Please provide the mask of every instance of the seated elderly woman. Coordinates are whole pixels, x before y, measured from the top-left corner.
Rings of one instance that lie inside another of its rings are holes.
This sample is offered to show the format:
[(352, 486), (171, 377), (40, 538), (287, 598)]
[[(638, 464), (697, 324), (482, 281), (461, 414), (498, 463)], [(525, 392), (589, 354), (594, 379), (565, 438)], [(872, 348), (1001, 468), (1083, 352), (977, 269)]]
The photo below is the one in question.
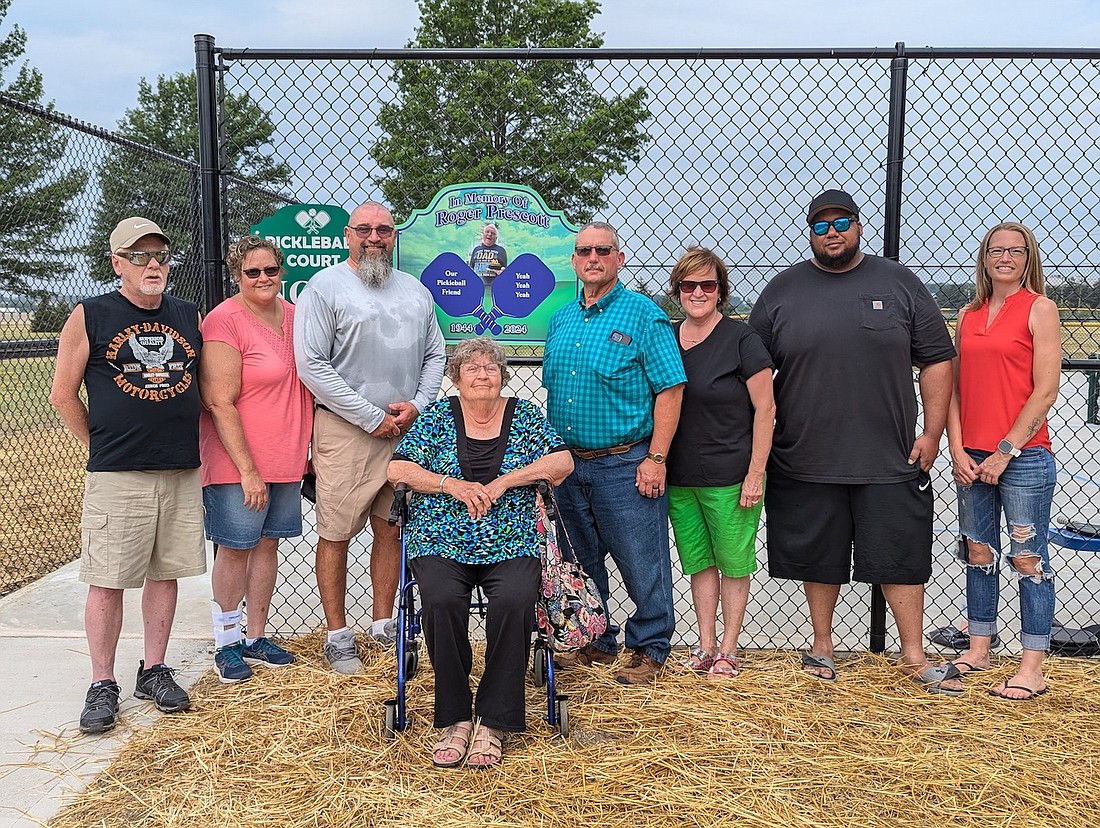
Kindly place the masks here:
[[(405, 483), (415, 492), (406, 529), (406, 552), (420, 591), (427, 650), (435, 672), (435, 726), (444, 730), (432, 753), (436, 767), (490, 767), (501, 762), (503, 733), (525, 730), (524, 679), (529, 655), (535, 603), (541, 576), (534, 484), (543, 479), (558, 485), (573, 469), (572, 456), (534, 403), (500, 395), (509, 375), (503, 349), (490, 339), (470, 339), (457, 346), (446, 372), (459, 394), (430, 403), (401, 441), (388, 468), (392, 484)], [(485, 669), (478, 687), (475, 712), (469, 680), (473, 661), (467, 621), (473, 587), (480, 586), (487, 600)], [(474, 733), (473, 711), (480, 721)]]

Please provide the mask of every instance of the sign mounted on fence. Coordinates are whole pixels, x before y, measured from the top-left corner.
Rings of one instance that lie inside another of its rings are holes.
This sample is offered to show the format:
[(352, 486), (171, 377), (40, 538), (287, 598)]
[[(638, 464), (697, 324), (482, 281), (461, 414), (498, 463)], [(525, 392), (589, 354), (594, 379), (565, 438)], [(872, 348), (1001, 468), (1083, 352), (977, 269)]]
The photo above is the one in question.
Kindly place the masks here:
[(251, 232), (272, 241), (284, 254), (283, 296), (293, 303), (307, 282), (317, 271), (346, 260), (348, 253), (344, 231), (350, 216), (343, 208), (316, 204), (299, 204), (284, 207), (250, 228)]
[(510, 344), (543, 344), (552, 312), (577, 296), (577, 280), (570, 261), (577, 231), (559, 211), (549, 209), (536, 191), (522, 185), (477, 182), (449, 186), (439, 191), (428, 208), (416, 211), (399, 229), (396, 251), (397, 267), (418, 277), (436, 299), (438, 321), (448, 342), (485, 335)]

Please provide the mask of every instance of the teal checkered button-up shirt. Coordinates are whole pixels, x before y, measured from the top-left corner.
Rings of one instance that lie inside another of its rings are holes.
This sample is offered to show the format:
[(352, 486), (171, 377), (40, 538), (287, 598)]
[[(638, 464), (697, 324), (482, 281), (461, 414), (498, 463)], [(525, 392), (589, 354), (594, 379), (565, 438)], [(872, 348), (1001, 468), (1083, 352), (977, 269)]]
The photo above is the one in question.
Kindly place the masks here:
[(656, 395), (665, 389), (687, 382), (673, 329), (667, 315), (649, 298), (625, 289), (620, 282), (613, 289), (592, 306), (585, 308), (583, 296), (559, 309), (550, 320), (543, 362), (543, 385), (548, 390), (547, 418), (568, 446), (583, 449), (607, 448), (648, 438), (653, 431), (653, 406)]

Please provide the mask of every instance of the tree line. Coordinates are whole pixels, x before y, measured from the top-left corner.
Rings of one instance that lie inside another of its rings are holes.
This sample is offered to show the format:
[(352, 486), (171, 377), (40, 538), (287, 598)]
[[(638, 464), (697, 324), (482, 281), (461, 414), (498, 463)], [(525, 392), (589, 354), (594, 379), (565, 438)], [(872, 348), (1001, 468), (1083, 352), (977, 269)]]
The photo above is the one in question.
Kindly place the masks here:
[[(400, 222), (449, 181), (521, 181), (533, 187), (576, 222), (586, 221), (605, 205), (603, 181), (635, 164), (649, 138), (643, 126), (649, 118), (644, 87), (621, 96), (597, 92), (583, 65), (570, 61), (516, 61), (477, 64), (452, 61), (397, 62), (391, 78), (398, 94), (378, 114), (382, 135), (368, 150), (381, 171), (373, 179)], [(71, 305), (50, 286), (74, 275), (71, 262), (83, 256), (93, 280), (114, 282), (106, 241), (113, 224), (126, 215), (143, 215), (157, 222), (174, 241), (170, 291), (201, 302), (203, 286), (197, 172), (198, 150), (197, 92), (193, 71), (139, 82), (136, 105), (119, 121), (115, 135), (192, 163), (191, 168), (133, 146), (112, 145), (92, 170), (67, 160), (71, 137), (64, 126), (0, 106), (0, 205), (0, 293), (38, 298), (37, 329), (50, 330)], [(604, 39), (590, 29), (600, 4), (594, 0), (419, 0), (420, 23), (408, 47), (600, 47)], [(276, 127), (271, 114), (245, 95), (227, 94), (223, 104), (225, 146), (223, 169), (232, 176), (225, 202), (231, 236), (244, 233), (248, 226), (294, 198), (291, 167), (273, 150)], [(24, 62), (12, 82), (0, 84), (0, 93), (46, 110), (41, 73)], [(14, 66), (23, 54), (27, 36), (16, 24), (0, 42), (0, 72)], [(93, 217), (78, 216), (74, 204), (91, 181), (98, 189)], [(89, 242), (81, 248), (62, 243), (74, 222), (89, 222)], [(1, 27), (12, 0), (0, 0)]]

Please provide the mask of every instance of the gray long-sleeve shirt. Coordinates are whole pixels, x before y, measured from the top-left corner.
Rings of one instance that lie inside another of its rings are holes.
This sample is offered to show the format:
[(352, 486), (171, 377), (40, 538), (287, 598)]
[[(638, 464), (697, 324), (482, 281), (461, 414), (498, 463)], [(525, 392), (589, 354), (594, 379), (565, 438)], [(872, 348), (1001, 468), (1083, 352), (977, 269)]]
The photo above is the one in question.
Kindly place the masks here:
[(433, 297), (412, 275), (396, 270), (381, 288), (368, 288), (345, 261), (316, 273), (296, 301), (294, 344), (298, 375), (320, 404), (368, 432), (380, 425), (389, 404), (410, 401), (420, 412), (438, 396), (446, 360), (444, 340), (435, 315)]

